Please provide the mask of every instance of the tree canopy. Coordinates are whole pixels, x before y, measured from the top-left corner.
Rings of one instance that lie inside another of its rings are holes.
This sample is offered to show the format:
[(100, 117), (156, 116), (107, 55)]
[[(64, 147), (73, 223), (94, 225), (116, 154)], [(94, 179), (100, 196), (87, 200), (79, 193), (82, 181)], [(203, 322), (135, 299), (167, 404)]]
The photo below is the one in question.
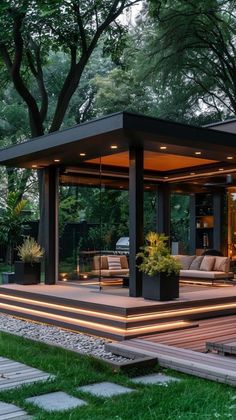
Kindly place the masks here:
[[(122, 47), (126, 30), (124, 23), (118, 19), (125, 9), (138, 2), (138, 0), (87, 0), (86, 2), (77, 0), (23, 0), (19, 1), (11, 0), (2, 0), (0, 6), (0, 20), (1, 30), (0, 53), (1, 62), (0, 67), (2, 80), (11, 80), (15, 89), (26, 104), (29, 116), (30, 129), (32, 137), (42, 135), (47, 128), (50, 132), (60, 129), (71, 99), (79, 85), (84, 71), (92, 54), (103, 36), (104, 49), (115, 57)], [(49, 103), (51, 99), (50, 94), (45, 78), (45, 67), (49, 61), (49, 55), (52, 51), (56, 52), (60, 51), (68, 56), (67, 70), (63, 78), (57, 77), (57, 93), (54, 111), (51, 115), (50, 121), (47, 121)]]
[(235, 39), (236, 25), (236, 16), (235, 12), (236, 0), (204, 0), (184, 2), (180, 0), (151, 0), (152, 25), (146, 40), (146, 73), (153, 77), (158, 73), (161, 77), (163, 85), (176, 86), (178, 82), (182, 88), (193, 100), (192, 105), (198, 113), (204, 110), (206, 114), (210, 109), (215, 113), (218, 120), (228, 115), (234, 115), (236, 111), (236, 43)]

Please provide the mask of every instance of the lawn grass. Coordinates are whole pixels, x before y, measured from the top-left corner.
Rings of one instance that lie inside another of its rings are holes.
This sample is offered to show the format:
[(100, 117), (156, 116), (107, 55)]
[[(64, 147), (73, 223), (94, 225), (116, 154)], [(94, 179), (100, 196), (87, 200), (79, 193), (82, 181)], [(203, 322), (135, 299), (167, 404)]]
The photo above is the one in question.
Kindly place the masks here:
[[(172, 383), (168, 386), (148, 385), (139, 385), (131, 383), (129, 377), (124, 374), (114, 372), (106, 364), (91, 357), (79, 355), (75, 353), (4, 333), (0, 333), (0, 356), (7, 357), (56, 375), (54, 381), (25, 386), (17, 389), (0, 392), (0, 400), (18, 405), (24, 409), (36, 419), (113, 420), (157, 420), (173, 420), (180, 419), (184, 420), (199, 419), (236, 419), (236, 390), (229, 386), (208, 381), (166, 370), (166, 372), (183, 379), (180, 383)], [(65, 412), (51, 413), (46, 412), (30, 404), (25, 402), (25, 398), (53, 391), (63, 391), (87, 401), (89, 405)], [(90, 396), (84, 393), (76, 391), (76, 387), (100, 381), (110, 381), (134, 388), (135, 393), (104, 399)]]

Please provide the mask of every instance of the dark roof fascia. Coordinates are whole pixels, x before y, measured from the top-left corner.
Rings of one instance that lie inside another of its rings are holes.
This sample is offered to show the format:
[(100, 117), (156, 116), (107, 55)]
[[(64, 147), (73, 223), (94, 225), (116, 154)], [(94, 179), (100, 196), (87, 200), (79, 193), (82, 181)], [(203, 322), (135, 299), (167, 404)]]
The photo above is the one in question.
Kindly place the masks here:
[[(124, 136), (129, 144), (137, 146), (145, 142), (145, 138), (142, 133), (152, 134), (154, 142), (158, 135), (163, 135), (170, 138), (170, 143), (174, 139), (178, 140), (177, 144), (194, 148), (206, 145), (223, 146), (236, 148), (235, 134), (218, 131), (208, 128), (189, 125), (134, 113), (128, 112), (119, 112), (104, 117), (89, 121), (67, 129), (44, 135), (4, 149), (0, 150), (0, 164), (8, 163), (8, 165), (18, 159), (24, 159), (24, 157), (39, 153), (46, 150), (50, 151), (57, 147), (61, 147), (75, 143), (81, 140), (86, 140), (86, 138), (94, 137), (108, 133), (124, 130)], [(140, 136), (136, 135), (140, 133)]]
[[(184, 124), (167, 120), (159, 119), (152, 117), (139, 114), (135, 114), (124, 112), (124, 129), (131, 130), (140, 131), (144, 131), (155, 134), (160, 134), (172, 137), (180, 138), (184, 140), (192, 140), (200, 143), (201, 141), (214, 145), (218, 144), (218, 145), (231, 147), (236, 148), (235, 134), (221, 131), (212, 130), (208, 128)], [(197, 147), (197, 144), (189, 144), (189, 147)], [(183, 145), (187, 145), (184, 142)]]
[(0, 150), (0, 163), (4, 164), (4, 162), (13, 159), (36, 153), (59, 146), (67, 145), (90, 137), (122, 129), (123, 127), (123, 112), (118, 112), (120, 113), (111, 114), (107, 116), (79, 124), (73, 127), (51, 133), (25, 141), (16, 145), (5, 148)]
[(217, 122), (204, 125), (201, 127), (205, 127), (204, 128), (217, 126), (229, 124), (233, 122), (236, 122), (236, 118), (230, 118), (232, 119), (228, 119), (224, 121), (221, 121)]

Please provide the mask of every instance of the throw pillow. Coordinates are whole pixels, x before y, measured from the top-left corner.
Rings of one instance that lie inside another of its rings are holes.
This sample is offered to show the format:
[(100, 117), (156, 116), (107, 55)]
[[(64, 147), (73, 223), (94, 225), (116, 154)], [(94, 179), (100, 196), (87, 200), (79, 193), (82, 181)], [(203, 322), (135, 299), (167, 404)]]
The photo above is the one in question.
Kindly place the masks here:
[(202, 261), (204, 257), (202, 256), (196, 256), (196, 257), (192, 262), (189, 268), (191, 270), (200, 270), (200, 268)]
[(175, 255), (174, 257), (181, 265), (182, 270), (188, 270), (192, 262), (195, 258), (195, 256), (183, 255)]
[(121, 270), (121, 266), (120, 257), (113, 256), (109, 256), (107, 257), (108, 263), (108, 269), (111, 270)]
[(215, 260), (216, 257), (214, 256), (204, 256), (204, 257), (200, 266), (200, 270), (203, 271), (212, 271), (214, 266)]
[(216, 271), (229, 272), (230, 270), (230, 261), (228, 257), (218, 257), (218, 256), (215, 258), (214, 269), (212, 270)]

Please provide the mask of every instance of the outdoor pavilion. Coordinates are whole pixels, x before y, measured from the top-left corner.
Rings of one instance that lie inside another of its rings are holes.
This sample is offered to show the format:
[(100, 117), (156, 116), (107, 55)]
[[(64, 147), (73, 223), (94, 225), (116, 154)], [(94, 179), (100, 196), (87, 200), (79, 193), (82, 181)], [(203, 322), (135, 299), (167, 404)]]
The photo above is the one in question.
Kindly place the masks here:
[[(11, 167), (32, 168), (42, 171), (44, 187), (43, 198), (44, 207), (43, 220), (45, 259), (45, 284), (55, 284), (58, 279), (58, 190), (59, 178), (72, 177), (79, 173), (87, 183), (99, 178), (99, 172), (106, 181), (115, 183), (126, 182), (129, 189), (129, 225), (130, 247), (130, 296), (137, 297), (142, 295), (142, 282), (141, 273), (137, 270), (135, 256), (143, 242), (143, 198), (145, 185), (154, 184), (158, 186), (159, 197), (157, 210), (158, 214), (157, 231), (169, 234), (170, 228), (170, 192), (174, 185), (175, 190), (185, 190), (189, 192), (201, 191), (202, 186), (211, 177), (216, 177), (222, 181), (226, 175), (236, 173), (236, 143), (234, 134), (213, 130), (209, 128), (201, 128), (125, 112), (121, 112), (87, 122), (68, 129), (42, 136), (7, 148), (0, 151), (0, 164)], [(221, 248), (220, 226), (221, 222), (221, 204), (218, 199), (218, 209), (215, 222), (217, 226), (214, 242), (215, 247)], [(190, 223), (195, 224), (194, 217)]]

